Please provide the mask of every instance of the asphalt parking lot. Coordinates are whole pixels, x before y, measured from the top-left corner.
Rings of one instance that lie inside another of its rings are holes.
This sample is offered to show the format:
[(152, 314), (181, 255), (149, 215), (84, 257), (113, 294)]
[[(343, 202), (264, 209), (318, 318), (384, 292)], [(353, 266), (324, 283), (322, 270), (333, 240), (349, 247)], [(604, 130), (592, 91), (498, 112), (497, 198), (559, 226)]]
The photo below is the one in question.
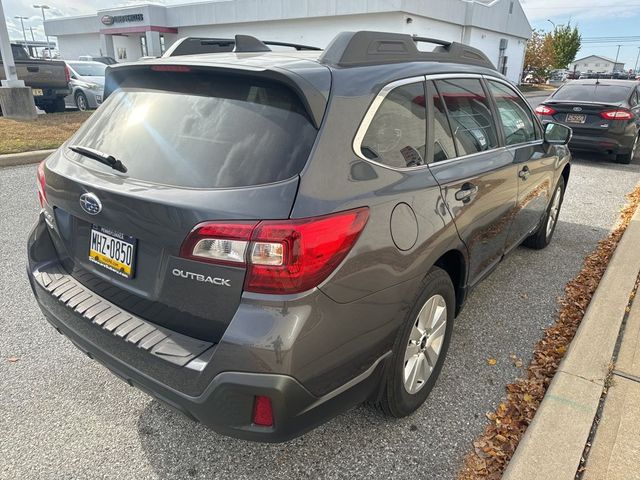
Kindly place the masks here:
[[(504, 387), (521, 373), (509, 357), (514, 354), (526, 363), (542, 329), (553, 322), (557, 299), (567, 281), (578, 271), (585, 255), (605, 236), (616, 220), (626, 194), (640, 181), (640, 163), (625, 166), (613, 164), (598, 156), (581, 155), (576, 159), (553, 245), (541, 252), (518, 248), (473, 294), (455, 326), (452, 345), (443, 373), (427, 403), (412, 417), (392, 421), (365, 407), (358, 408), (287, 444), (273, 445), (254, 444), (217, 435), (170, 410), (148, 396), (132, 388), (83, 355), (45, 322), (33, 298), (25, 274), (25, 244), (27, 233), (37, 216), (35, 165), (0, 169), (0, 388), (0, 479), (134, 478), (139, 479), (242, 478), (411, 478), (452, 479), (461, 463), (462, 457), (485, 423), (485, 412), (494, 409), (504, 394)], [(489, 357), (497, 360), (495, 367), (486, 363)]]

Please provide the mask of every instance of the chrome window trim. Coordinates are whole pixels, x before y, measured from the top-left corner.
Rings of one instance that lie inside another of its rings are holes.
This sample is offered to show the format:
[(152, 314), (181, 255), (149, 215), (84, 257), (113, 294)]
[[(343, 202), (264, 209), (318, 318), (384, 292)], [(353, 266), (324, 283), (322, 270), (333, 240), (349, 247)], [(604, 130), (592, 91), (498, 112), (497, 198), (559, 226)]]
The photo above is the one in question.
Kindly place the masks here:
[[(419, 166), (398, 168), (387, 165), (368, 158), (362, 154), (361, 149), (363, 139), (377, 111), (384, 100), (392, 90), (401, 86), (433, 80), (454, 79), (477, 79), (481, 80), (486, 79), (496, 80), (509, 86), (513, 87), (509, 82), (493, 76), (480, 74), (458, 73), (448, 73), (446, 74), (435, 74), (420, 76), (415, 76), (395, 81), (384, 86), (377, 95), (369, 107), (360, 125), (357, 130), (352, 144), (352, 148), (356, 156), (362, 160), (396, 172), (403, 172), (421, 170), (429, 167), (431, 164), (427, 163)], [(478, 155), (507, 150), (507, 146), (499, 146), (492, 149), (467, 155), (459, 156), (438, 162), (433, 163), (434, 166), (442, 165), (456, 161), (472, 158)], [(528, 104), (525, 97), (516, 91), (517, 94)], [(536, 119), (542, 131), (545, 132), (538, 119)], [(508, 148), (522, 146), (524, 145), (513, 145)], [(541, 140), (536, 140), (536, 142), (541, 142)]]

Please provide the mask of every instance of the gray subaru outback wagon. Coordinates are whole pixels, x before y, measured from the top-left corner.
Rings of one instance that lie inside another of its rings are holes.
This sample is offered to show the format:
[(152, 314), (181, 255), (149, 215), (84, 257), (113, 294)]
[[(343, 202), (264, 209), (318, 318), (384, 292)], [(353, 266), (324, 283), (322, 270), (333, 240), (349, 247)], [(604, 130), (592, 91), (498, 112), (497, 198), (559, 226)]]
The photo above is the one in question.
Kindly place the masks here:
[[(569, 128), (553, 123), (542, 125), (523, 97), (477, 49), (461, 44), (381, 32), (344, 32), (324, 50), (239, 36), (234, 39), (185, 38), (160, 59), (108, 68), (103, 106), (61, 147), (38, 167), (38, 195), (43, 209), (28, 239), (28, 275), (36, 298), (47, 320), (85, 353), (126, 381), (223, 434), (258, 441), (286, 441), (365, 400), (395, 418), (409, 415), (423, 404), (442, 369), (456, 317), (473, 287), (493, 270), (507, 252), (522, 244), (539, 249), (551, 242), (570, 171)], [(432, 51), (418, 50), (417, 43), (436, 44)]]

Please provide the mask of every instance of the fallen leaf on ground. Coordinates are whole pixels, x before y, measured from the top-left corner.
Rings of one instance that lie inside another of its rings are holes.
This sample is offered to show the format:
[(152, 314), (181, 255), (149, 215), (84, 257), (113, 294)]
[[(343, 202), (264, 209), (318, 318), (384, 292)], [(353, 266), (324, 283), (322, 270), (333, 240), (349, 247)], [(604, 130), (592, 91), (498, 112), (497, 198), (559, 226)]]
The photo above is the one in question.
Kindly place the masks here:
[(497, 364), (497, 360), (494, 358), (488, 358), (486, 362), (487, 362), (487, 364), (491, 366), (495, 366)]
[(8, 357), (7, 359), (9, 362), (14, 363), (20, 360), (18, 359), (20, 358), (13, 356), (12, 357)]

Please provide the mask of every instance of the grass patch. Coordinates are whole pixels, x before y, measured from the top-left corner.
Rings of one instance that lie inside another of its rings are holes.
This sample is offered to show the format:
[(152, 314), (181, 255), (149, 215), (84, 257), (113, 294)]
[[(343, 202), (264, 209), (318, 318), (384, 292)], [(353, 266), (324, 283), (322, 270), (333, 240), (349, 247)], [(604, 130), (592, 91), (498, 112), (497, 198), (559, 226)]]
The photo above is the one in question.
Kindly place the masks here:
[(547, 92), (557, 90), (558, 86), (549, 85), (545, 84), (529, 84), (525, 85), (520, 85), (519, 88), (521, 92), (536, 92), (538, 91), (543, 92)]
[(457, 480), (499, 480), (518, 445), (525, 431), (532, 420), (560, 363), (580, 324), (592, 298), (615, 250), (640, 202), (640, 187), (637, 188), (627, 196), (628, 203), (621, 211), (619, 220), (612, 232), (585, 258), (581, 271), (565, 286), (564, 293), (559, 302), (559, 310), (554, 324), (545, 330), (543, 337), (534, 348), (533, 358), (526, 371), (526, 378), (521, 378), (506, 386), (506, 396), (495, 411), (486, 414), (489, 421), (483, 433), (477, 437), (473, 443), (471, 450), (466, 456)]
[(17, 121), (0, 117), (0, 154), (18, 153), (29, 151), (57, 148), (73, 134), (93, 112), (68, 112), (39, 115), (34, 121)]

